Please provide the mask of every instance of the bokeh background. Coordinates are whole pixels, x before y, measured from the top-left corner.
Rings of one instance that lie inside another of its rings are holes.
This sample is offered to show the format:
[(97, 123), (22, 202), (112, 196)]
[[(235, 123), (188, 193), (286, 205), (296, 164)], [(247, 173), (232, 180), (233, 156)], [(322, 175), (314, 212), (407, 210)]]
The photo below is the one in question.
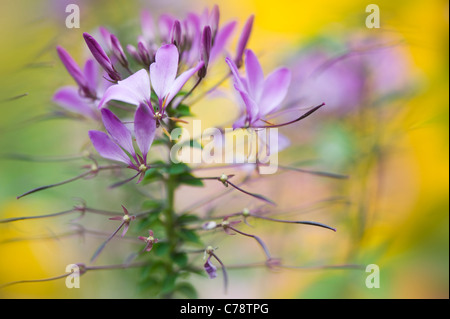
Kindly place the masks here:
[[(289, 66), (295, 74), (290, 97), (294, 103), (320, 99), (330, 106), (302, 123), (282, 130), (295, 146), (280, 153), (280, 163), (347, 174), (348, 180), (334, 180), (298, 173), (281, 172), (247, 188), (269, 195), (280, 204), (277, 211), (287, 218), (317, 220), (337, 227), (337, 233), (305, 227), (252, 221), (253, 228), (243, 228), (262, 237), (274, 255), (293, 266), (313, 266), (347, 264), (377, 264), (380, 268), (380, 289), (366, 289), (364, 270), (319, 270), (289, 269), (273, 272), (263, 268), (230, 269), (230, 288), (227, 296), (223, 294), (221, 277), (213, 281), (201, 276), (192, 276), (191, 281), (203, 298), (449, 298), (448, 115), (448, 1), (376, 1), (381, 13), (381, 29), (368, 29), (365, 24), (367, 2), (355, 0), (335, 1), (262, 1), (240, 0), (214, 1), (113, 1), (3, 0), (0, 4), (0, 62), (0, 218), (46, 214), (70, 209), (81, 196), (90, 206), (118, 211), (122, 203), (137, 210), (141, 207), (134, 196), (119, 189), (108, 190), (108, 178), (80, 181), (17, 200), (16, 196), (30, 189), (77, 175), (84, 161), (64, 162), (25, 161), (10, 154), (23, 154), (40, 158), (79, 154), (87, 142), (87, 131), (92, 123), (45, 117), (54, 108), (50, 99), (57, 88), (72, 82), (54, 52), (56, 45), (63, 45), (79, 62), (87, 55), (81, 33), (94, 31), (102, 24), (126, 38), (133, 38), (139, 28), (139, 9), (148, 8), (156, 15), (166, 12), (182, 17), (189, 11), (201, 12), (205, 6), (220, 5), (222, 23), (231, 19), (239, 20), (238, 30), (250, 14), (255, 14), (255, 23), (249, 46), (259, 55), (266, 74), (276, 66)], [(46, 278), (64, 273), (67, 264), (87, 261), (102, 238), (63, 236), (70, 230), (69, 217), (25, 221), (0, 225), (0, 284), (17, 280)], [(137, 269), (92, 272), (81, 277), (81, 289), (66, 289), (64, 280), (17, 285), (0, 290), (1, 298), (146, 298), (139, 284), (143, 274)], [(219, 247), (218, 253), (227, 265), (235, 265), (263, 261), (260, 249), (251, 239), (216, 235), (205, 238), (205, 242)], [(223, 124), (227, 115), (232, 120), (236, 111), (230, 100), (200, 102), (194, 110), (206, 126)], [(231, 195), (202, 206), (221, 215), (256, 204), (238, 195)], [(177, 195), (177, 207), (181, 210), (220, 190), (210, 185), (205, 192), (194, 188), (184, 188)], [(65, 8), (68, 3), (77, 3), (81, 10), (81, 29), (67, 29)], [(325, 61), (344, 55), (350, 49), (362, 52), (326, 67), (318, 78), (304, 76)], [(99, 263), (121, 263), (128, 246), (116, 243)], [(114, 226), (101, 219), (87, 216), (81, 221), (86, 228), (112, 231)], [(199, 265), (203, 263), (201, 254), (191, 258)]]

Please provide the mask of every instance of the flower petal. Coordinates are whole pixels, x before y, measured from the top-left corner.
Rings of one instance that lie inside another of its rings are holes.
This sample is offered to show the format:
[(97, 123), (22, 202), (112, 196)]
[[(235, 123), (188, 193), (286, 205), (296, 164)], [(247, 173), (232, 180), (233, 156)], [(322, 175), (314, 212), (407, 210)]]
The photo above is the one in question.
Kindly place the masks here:
[(139, 105), (140, 102), (146, 102), (150, 100), (150, 83), (148, 74), (145, 69), (141, 69), (132, 75), (127, 78), (108, 88), (98, 106), (100, 108), (104, 106), (104, 104), (111, 100), (116, 100), (128, 103), (130, 104)]
[(291, 79), (291, 73), (289, 69), (285, 68), (279, 68), (268, 75), (264, 83), (264, 87), (261, 99), (260, 107), (261, 115), (266, 115), (273, 111), (278, 107), (285, 97), (287, 93)]
[(128, 129), (120, 120), (115, 114), (108, 109), (105, 108), (101, 110), (102, 116), (102, 120), (105, 127), (109, 134), (116, 143), (123, 148), (128, 152), (135, 158), (135, 152), (132, 141), (132, 137), (131, 133)]
[(250, 125), (254, 123), (259, 120), (260, 116), (259, 115), (259, 110), (258, 106), (254, 100), (252, 99), (246, 91), (242, 90), (235, 84), (235, 89), (239, 92), (242, 99), (245, 105), (248, 119), (250, 123)]
[(98, 69), (96, 64), (95, 64), (94, 60), (90, 59), (88, 59), (85, 64), (84, 69), (84, 76), (90, 91), (95, 93), (97, 91), (98, 73)]
[(150, 108), (147, 104), (141, 103), (138, 107), (135, 114), (134, 123), (134, 127), (136, 142), (143, 155), (144, 161), (146, 161), (146, 157), (155, 136), (156, 128), (156, 121)]
[(79, 95), (78, 88), (70, 86), (60, 88), (53, 96), (53, 101), (65, 109), (69, 111), (77, 113), (91, 118), (98, 119), (99, 116), (94, 111), (95, 106), (93, 104), (89, 104), (87, 99), (85, 99)]
[(125, 225), (124, 226), (123, 231), (121, 237), (123, 238), (126, 234), (128, 230), (129, 226), (129, 223), (127, 222), (123, 224)]
[(245, 57), (245, 63), (247, 78), (248, 89), (250, 94), (255, 101), (259, 101), (263, 91), (264, 81), (264, 76), (263, 71), (259, 62), (254, 52), (250, 50), (245, 50), (246, 59)]
[(155, 62), (151, 64), (150, 69), (150, 75), (151, 83), (156, 94), (159, 98), (161, 102), (165, 98), (174, 82), (177, 74), (179, 57), (178, 50), (175, 45), (171, 44), (167, 45), (164, 45), (157, 50), (155, 58)]
[(201, 61), (195, 67), (188, 70), (179, 75), (173, 83), (166, 98), (166, 102), (165, 105), (168, 105), (170, 102), (181, 89), (187, 81), (203, 67), (204, 63), (205, 62)]
[(223, 27), (219, 29), (215, 38), (214, 41), (211, 51), (210, 56), (210, 64), (212, 64), (222, 53), (224, 49), (228, 43), (233, 32), (236, 26), (236, 21), (231, 21)]
[(147, 252), (151, 251), (153, 247), (153, 243), (152, 242), (148, 242), (148, 243), (145, 249)]
[(234, 60), (239, 68), (242, 64), (242, 57), (245, 49), (249, 40), (253, 25), (254, 19), (254, 15), (251, 15), (246, 22), (246, 23), (243, 28), (241, 35), (238, 42), (235, 60)]
[(124, 151), (111, 140), (106, 133), (99, 131), (89, 131), (89, 136), (92, 142), (94, 147), (101, 156), (107, 159), (122, 162), (128, 165), (133, 165), (131, 161)]
[(212, 263), (210, 259), (211, 259), (211, 255), (207, 260), (205, 264), (204, 263), (204, 268), (210, 279), (213, 279), (217, 277), (217, 269)]
[(237, 85), (241, 91), (247, 91), (248, 89), (246, 85), (244, 80), (239, 74), (238, 68), (237, 67), (234, 61), (227, 57), (225, 60), (227, 64), (228, 64), (233, 75), (235, 86)]
[(76, 82), (81, 88), (86, 87), (86, 82), (84, 76), (82, 72), (77, 64), (65, 49), (59, 46), (57, 48), (57, 52), (59, 56), (60, 59), (66, 68), (69, 73)]
[(154, 31), (155, 28), (153, 19), (151, 13), (147, 10), (143, 10), (141, 13), (141, 27), (143, 36), (147, 41), (151, 42), (153, 41), (155, 36)]

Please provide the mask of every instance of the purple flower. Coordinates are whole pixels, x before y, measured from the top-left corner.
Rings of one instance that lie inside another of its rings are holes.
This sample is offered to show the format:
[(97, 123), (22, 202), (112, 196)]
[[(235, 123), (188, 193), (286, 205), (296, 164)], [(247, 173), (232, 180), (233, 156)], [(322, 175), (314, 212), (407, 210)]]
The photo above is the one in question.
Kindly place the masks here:
[(159, 106), (158, 113), (151, 107), (150, 109), (158, 120), (163, 116), (167, 106), (190, 78), (203, 66), (204, 62), (199, 62), (196, 67), (190, 69), (177, 76), (179, 56), (176, 46), (172, 44), (161, 46), (156, 53), (155, 62), (150, 65), (150, 78), (145, 70), (142, 69), (124, 80), (118, 82), (118, 84), (110, 87), (105, 93), (99, 105), (99, 109), (106, 103), (111, 100), (117, 100), (136, 105), (143, 103), (151, 106), (150, 98), (151, 96), (150, 81), (157, 96)]
[(242, 101), (245, 106), (245, 111), (237, 121), (233, 124), (233, 128), (250, 127), (257, 125), (259, 121), (264, 119), (268, 115), (276, 111), (285, 97), (291, 80), (291, 72), (286, 68), (279, 68), (274, 71), (265, 78), (260, 64), (254, 53), (250, 50), (245, 50), (245, 59), (246, 77), (240, 77), (237, 65), (228, 57), (226, 61), (232, 72), (234, 80), (234, 86), (240, 95)]
[(141, 103), (136, 110), (134, 122), (134, 131), (137, 145), (142, 155), (137, 154), (134, 148), (131, 132), (128, 129), (109, 109), (102, 109), (101, 112), (104, 125), (108, 134), (100, 131), (89, 131), (89, 136), (96, 150), (102, 157), (127, 164), (129, 168), (136, 170), (140, 174), (142, 179), (148, 167), (147, 162), (147, 155), (154, 138), (156, 129), (156, 122), (152, 114), (148, 105)]
[(213, 279), (217, 277), (217, 267), (216, 267), (212, 264), (211, 259), (212, 255), (209, 255), (206, 262), (205, 261), (204, 268), (210, 279)]
[(120, 75), (115, 69), (113, 64), (105, 52), (100, 45), (92, 36), (87, 33), (83, 33), (83, 36), (88, 47), (96, 61), (97, 61), (108, 74), (112, 81), (117, 81), (121, 79)]
[(254, 19), (254, 15), (251, 15), (248, 19), (245, 24), (238, 42), (235, 60), (234, 61), (238, 68), (240, 68), (242, 64), (242, 60), (245, 48), (246, 48), (252, 30)]
[(74, 86), (66, 86), (62, 87), (56, 91), (53, 97), (53, 101), (60, 106), (67, 110), (81, 115), (90, 118), (97, 120), (101, 117), (97, 109), (98, 96), (102, 96), (105, 91), (111, 84), (105, 79), (100, 77), (98, 67), (93, 59), (88, 59), (85, 64), (82, 71), (75, 62), (63, 48), (58, 47), (57, 52), (67, 69), (78, 85), (78, 87)]
[(136, 219), (136, 216), (130, 216), (128, 211), (122, 204), (122, 208), (124, 212), (124, 216), (120, 217), (122, 216), (112, 217), (108, 219), (111, 220), (118, 220), (122, 221), (124, 228), (121, 237), (124, 237), (129, 227), (129, 225), (131, 221)]
[(139, 236), (138, 238), (143, 241), (146, 242), (146, 246), (145, 246), (144, 250), (149, 252), (153, 248), (153, 244), (157, 243), (158, 241), (158, 239), (154, 237), (154, 234), (152, 230), (149, 230), (149, 236), (147, 237)]
[(328, 109), (338, 111), (344, 113), (357, 107), (362, 102), (362, 92), (364, 85), (364, 74), (360, 56), (356, 56), (345, 58), (335, 59), (332, 53), (321, 49), (317, 49), (305, 53), (296, 59), (291, 68), (293, 71), (293, 81), (298, 85), (289, 89), (286, 104), (294, 106), (299, 104), (304, 105), (314, 105), (321, 101), (327, 101)]
[(78, 85), (81, 95), (87, 97), (94, 99), (96, 98), (96, 79), (95, 74), (96, 70), (90, 59), (87, 61), (84, 69), (82, 72), (77, 64), (65, 49), (57, 45), (57, 52), (60, 59), (66, 68), (69, 73)]
[(143, 39), (148, 42), (153, 42), (155, 38), (155, 28), (153, 19), (149, 11), (147, 10), (143, 10), (140, 17), (141, 19), (141, 26)]

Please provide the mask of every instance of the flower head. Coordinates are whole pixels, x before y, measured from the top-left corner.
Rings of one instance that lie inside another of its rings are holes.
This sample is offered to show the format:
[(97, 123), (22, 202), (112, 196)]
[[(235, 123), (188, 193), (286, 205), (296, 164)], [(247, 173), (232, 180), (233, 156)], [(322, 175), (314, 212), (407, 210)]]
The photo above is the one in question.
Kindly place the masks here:
[(66, 86), (62, 87), (56, 91), (53, 97), (53, 101), (68, 111), (76, 113), (89, 118), (97, 119), (99, 118), (99, 114), (97, 110), (98, 96), (101, 96), (105, 90), (109, 87), (110, 83), (104, 79), (100, 80), (98, 67), (93, 59), (86, 60), (83, 70), (81, 70), (77, 64), (63, 47), (57, 46), (57, 52), (62, 62), (71, 76), (77, 84), (77, 86)]
[(108, 219), (111, 220), (121, 220), (123, 224), (124, 228), (121, 237), (124, 237), (129, 227), (130, 222), (133, 220), (135, 220), (136, 216), (130, 216), (128, 211), (122, 204), (122, 208), (124, 212), (124, 216), (120, 217), (122, 216), (112, 217)]
[(246, 78), (240, 76), (237, 65), (228, 57), (226, 61), (232, 71), (234, 82), (234, 86), (240, 95), (242, 101), (245, 106), (245, 113), (233, 124), (234, 128), (245, 127), (251, 127), (257, 124), (267, 116), (278, 108), (286, 95), (291, 79), (291, 72), (286, 68), (280, 68), (275, 70), (265, 78), (260, 64), (255, 54), (250, 50), (245, 50), (245, 56)]
[[(155, 62), (150, 65), (150, 78), (144, 68), (125, 79), (110, 87), (105, 93), (99, 105), (99, 108), (103, 107), (109, 100), (117, 100), (136, 105), (143, 103), (151, 106), (151, 97), (150, 80), (158, 99), (158, 112), (163, 115), (167, 106), (190, 78), (203, 66), (204, 62), (199, 62), (196, 67), (190, 69), (184, 72), (177, 77), (179, 58), (179, 54), (176, 46), (171, 44), (161, 46), (156, 53)], [(151, 107), (151, 110), (155, 116), (157, 112)]]
[(131, 168), (140, 173), (142, 178), (147, 168), (147, 155), (154, 138), (156, 129), (156, 122), (147, 104), (141, 103), (136, 110), (134, 122), (134, 131), (137, 145), (142, 155), (137, 154), (133, 145), (132, 134), (116, 115), (108, 109), (101, 109), (103, 123), (108, 134), (100, 131), (89, 131), (89, 136), (95, 148), (101, 156), (108, 159), (125, 163)]
[(153, 249), (153, 244), (157, 243), (158, 241), (158, 239), (154, 237), (154, 234), (152, 230), (149, 230), (149, 236), (147, 237), (139, 236), (138, 238), (143, 241), (146, 242), (146, 245), (144, 249), (146, 251), (151, 251), (152, 247)]

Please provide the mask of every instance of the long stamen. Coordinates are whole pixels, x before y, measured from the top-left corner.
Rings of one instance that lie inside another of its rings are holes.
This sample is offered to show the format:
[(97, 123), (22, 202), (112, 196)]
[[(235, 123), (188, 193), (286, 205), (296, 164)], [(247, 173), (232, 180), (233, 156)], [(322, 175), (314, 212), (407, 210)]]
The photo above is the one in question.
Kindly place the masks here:
[(230, 229), (242, 235), (249, 237), (254, 238), (262, 248), (267, 258), (267, 260), (271, 260), (272, 258), (269, 252), (267, 247), (263, 241), (257, 236), (252, 234), (250, 234), (240, 231), (235, 228), (231, 226), (226, 226)]
[(324, 228), (329, 229), (335, 232), (336, 232), (336, 229), (327, 225), (321, 223), (309, 221), (294, 221), (277, 219), (263, 216), (256, 215), (254, 214), (250, 214), (251, 217), (267, 220), (277, 222), (287, 223), (300, 224), (310, 225)]
[(114, 233), (108, 237), (99, 247), (96, 251), (92, 257), (90, 261), (93, 263), (97, 258), (99, 255), (103, 250), (107, 244), (119, 231), (124, 225), (127, 222), (123, 221), (116, 230), (116, 231), (112, 232)]
[(298, 118), (294, 120), (287, 122), (279, 124), (274, 125), (258, 126), (251, 126), (254, 128), (274, 128), (286, 126), (292, 124), (301, 120), (304, 119), (312, 114), (325, 105), (325, 103), (323, 103), (315, 107), (309, 111), (302, 115)]

